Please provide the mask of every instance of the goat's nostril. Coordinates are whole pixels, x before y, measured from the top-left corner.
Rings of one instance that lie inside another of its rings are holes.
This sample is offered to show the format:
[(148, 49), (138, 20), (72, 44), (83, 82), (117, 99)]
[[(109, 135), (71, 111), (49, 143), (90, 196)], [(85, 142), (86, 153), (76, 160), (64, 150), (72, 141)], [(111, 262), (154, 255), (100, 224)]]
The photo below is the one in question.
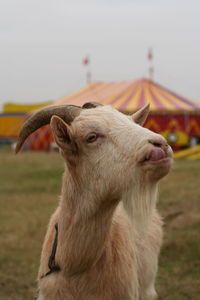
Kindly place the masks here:
[(161, 147), (163, 145), (160, 143), (155, 142), (155, 143), (152, 144), (157, 147)]
[(166, 143), (164, 140), (157, 141), (159, 140), (149, 140), (149, 144), (150, 142), (153, 146), (158, 147), (165, 149), (168, 147), (167, 141)]
[(148, 142), (156, 147), (161, 147), (162, 146), (162, 142), (161, 142), (157, 140), (149, 140)]

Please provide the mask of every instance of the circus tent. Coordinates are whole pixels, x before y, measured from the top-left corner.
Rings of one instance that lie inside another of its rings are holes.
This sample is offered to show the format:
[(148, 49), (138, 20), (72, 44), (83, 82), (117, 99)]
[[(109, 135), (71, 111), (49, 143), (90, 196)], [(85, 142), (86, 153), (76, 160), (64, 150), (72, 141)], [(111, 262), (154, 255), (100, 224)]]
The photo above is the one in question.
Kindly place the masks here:
[[(185, 147), (192, 143), (198, 143), (200, 138), (200, 103), (197, 103), (179, 95), (156, 83), (146, 79), (142, 79), (135, 81), (107, 82), (93, 82), (82, 89), (55, 102), (54, 105), (62, 105), (67, 104), (82, 105), (86, 102), (91, 101), (96, 101), (106, 105), (110, 105), (124, 113), (132, 113), (148, 103), (150, 103), (150, 114), (146, 122), (145, 127), (162, 134), (166, 137), (171, 145), (175, 148)], [(27, 143), (29, 149), (38, 150), (47, 149), (52, 141), (52, 136), (49, 129), (49, 126), (45, 126), (32, 135), (28, 140)]]
[(199, 104), (180, 96), (156, 83), (146, 79), (143, 79), (135, 81), (109, 82), (94, 82), (90, 84), (81, 90), (71, 95), (65, 97), (55, 102), (56, 105), (67, 104), (73, 103), (77, 105), (81, 105), (90, 100), (96, 101), (101, 103), (105, 105), (111, 105), (115, 108), (123, 112), (127, 113), (131, 113), (137, 110), (147, 103), (150, 103), (151, 112), (155, 112), (157, 113), (164, 112), (168, 112), (172, 113), (177, 112), (190, 112), (198, 110), (200, 111), (200, 102)]

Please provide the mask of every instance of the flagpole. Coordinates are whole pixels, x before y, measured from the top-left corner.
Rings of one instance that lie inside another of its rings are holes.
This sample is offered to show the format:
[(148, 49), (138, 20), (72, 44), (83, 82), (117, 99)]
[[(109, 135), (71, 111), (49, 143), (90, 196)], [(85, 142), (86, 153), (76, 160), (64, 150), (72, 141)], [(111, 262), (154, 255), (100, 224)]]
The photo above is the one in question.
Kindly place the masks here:
[(154, 71), (153, 60), (153, 50), (154, 49), (150, 48), (148, 50), (147, 58), (149, 62), (149, 70), (148, 68), (149, 74), (149, 79), (150, 81), (154, 81), (154, 73), (155, 69)]
[(87, 70), (86, 75), (86, 83), (89, 84), (91, 83), (91, 74), (90, 70)]
[(151, 65), (149, 68), (149, 79), (152, 81), (154, 81), (154, 69)]

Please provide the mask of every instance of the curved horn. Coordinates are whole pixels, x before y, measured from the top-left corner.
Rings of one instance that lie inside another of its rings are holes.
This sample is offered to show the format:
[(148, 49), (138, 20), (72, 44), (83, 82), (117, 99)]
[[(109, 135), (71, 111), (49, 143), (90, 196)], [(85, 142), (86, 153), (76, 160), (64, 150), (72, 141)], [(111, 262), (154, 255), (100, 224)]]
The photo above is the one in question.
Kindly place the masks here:
[(74, 119), (75, 117), (79, 115), (81, 111), (81, 107), (72, 105), (62, 105), (60, 106), (54, 106), (48, 107), (38, 111), (29, 118), (24, 124), (20, 132), (18, 141), (15, 150), (16, 153), (18, 153), (26, 139), (29, 135), (41, 127), (50, 123), (51, 117), (54, 115), (56, 115), (63, 119), (66, 123), (70, 124)]
[(100, 103), (96, 102), (89, 102), (85, 103), (82, 107), (83, 109), (87, 109), (94, 108), (100, 106), (104, 106)]

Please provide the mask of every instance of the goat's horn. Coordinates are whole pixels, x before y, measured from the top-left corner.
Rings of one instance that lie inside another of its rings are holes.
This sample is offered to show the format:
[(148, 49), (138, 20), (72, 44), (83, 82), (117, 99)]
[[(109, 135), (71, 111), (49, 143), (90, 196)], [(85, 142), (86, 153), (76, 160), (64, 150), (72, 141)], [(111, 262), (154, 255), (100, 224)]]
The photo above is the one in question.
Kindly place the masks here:
[(85, 103), (82, 107), (83, 109), (87, 109), (94, 108), (100, 106), (104, 106), (100, 103), (96, 102), (89, 102)]
[(16, 153), (18, 153), (26, 139), (29, 135), (41, 127), (50, 123), (51, 117), (54, 115), (56, 115), (63, 119), (66, 123), (70, 124), (74, 119), (74, 118), (80, 114), (82, 108), (78, 106), (70, 105), (62, 105), (60, 106), (54, 106), (48, 107), (38, 111), (27, 120), (24, 124), (20, 132), (18, 141), (15, 150)]

